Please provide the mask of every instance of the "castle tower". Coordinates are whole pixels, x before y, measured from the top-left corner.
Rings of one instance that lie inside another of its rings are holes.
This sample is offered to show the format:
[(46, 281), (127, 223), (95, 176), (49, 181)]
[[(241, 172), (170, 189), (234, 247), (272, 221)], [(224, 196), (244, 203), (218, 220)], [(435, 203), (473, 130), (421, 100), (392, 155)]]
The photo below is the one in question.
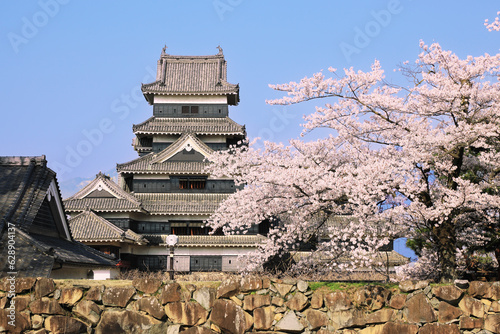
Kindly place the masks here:
[[(86, 187), (65, 201), (66, 210), (73, 215), (69, 226), (80, 233), (77, 239), (99, 249), (109, 250), (119, 256), (124, 266), (151, 270), (166, 269), (168, 262), (168, 252), (166, 248), (166, 237), (171, 234), (179, 236), (179, 244), (176, 252), (174, 268), (181, 271), (204, 271), (211, 270), (234, 271), (238, 268), (238, 256), (254, 249), (263, 238), (256, 227), (246, 235), (224, 236), (216, 230), (213, 235), (203, 223), (229, 195), (236, 191), (234, 181), (230, 179), (216, 179), (204, 172), (208, 162), (204, 159), (214, 151), (227, 149), (231, 145), (238, 145), (246, 136), (245, 128), (229, 118), (229, 106), (236, 106), (239, 101), (239, 85), (227, 83), (227, 63), (220, 47), (218, 54), (207, 56), (176, 56), (167, 54), (164, 48), (158, 61), (156, 82), (141, 85), (146, 102), (153, 106), (153, 115), (142, 123), (132, 126), (135, 137), (132, 144), (139, 156), (136, 160), (116, 165), (119, 176), (118, 185), (101, 173)], [(86, 226), (93, 226), (93, 230), (110, 230), (113, 226), (123, 230), (123, 240), (99, 238), (95, 233), (84, 233)]]

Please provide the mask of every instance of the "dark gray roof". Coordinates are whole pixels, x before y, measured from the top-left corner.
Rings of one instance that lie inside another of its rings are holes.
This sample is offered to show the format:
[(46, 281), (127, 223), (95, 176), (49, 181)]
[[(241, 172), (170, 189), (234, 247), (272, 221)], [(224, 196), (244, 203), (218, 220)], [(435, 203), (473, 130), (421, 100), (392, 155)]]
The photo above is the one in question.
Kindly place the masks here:
[(210, 95), (234, 95), (233, 104), (237, 104), (239, 100), (239, 86), (236, 84), (231, 84), (227, 82), (227, 64), (221, 51), (219, 54), (206, 56), (178, 56), (162, 53), (157, 65), (157, 76), (156, 81), (148, 84), (143, 84), (141, 88), (146, 99), (151, 104), (153, 104), (153, 95), (191, 95), (195, 94)]
[(179, 214), (202, 215), (212, 214), (219, 206), (221, 202), (227, 198), (230, 194), (190, 194), (168, 193), (138, 193), (134, 195), (141, 200), (145, 209), (151, 214)]
[[(72, 265), (110, 267), (117, 263), (108, 256), (89, 247), (72, 240), (69, 234), (64, 233), (68, 228), (62, 205), (55, 172), (47, 168), (47, 162), (44, 155), (39, 157), (0, 157), (0, 212), (2, 224), (0, 231), (0, 275), (4, 275), (9, 271), (13, 271), (7, 265), (8, 240), (10, 236), (15, 236), (16, 256), (15, 270), (21, 276), (49, 276), (55, 262), (61, 264), (68, 263)], [(47, 224), (42, 230), (38, 224), (42, 221)], [(43, 220), (41, 216), (48, 216)], [(11, 229), (5, 229), (6, 225)], [(44, 212), (40, 209), (49, 210)]]
[(191, 140), (196, 146), (192, 148), (205, 156), (208, 156), (214, 152), (210, 147), (209, 147), (194, 134), (187, 132), (181, 135), (176, 141), (160, 152), (153, 158), (152, 162), (157, 163), (165, 161), (177, 152), (183, 148)]
[(69, 220), (69, 224), (72, 236), (76, 240), (82, 242), (94, 242), (98, 241), (105, 242), (113, 242), (113, 241), (143, 244), (147, 243), (147, 241), (139, 235), (131, 230), (124, 230), (118, 227), (107, 220), (97, 215), (93, 212), (89, 210), (86, 210)]
[[(411, 260), (404, 256), (393, 250), (390, 251), (378, 251), (371, 255), (373, 260), (377, 262), (381, 262), (390, 266), (398, 266), (406, 264)], [(303, 251), (295, 253), (294, 258), (297, 260), (301, 258), (312, 256), (310, 252)], [(345, 263), (352, 260), (348, 253), (334, 260)], [(319, 253), (315, 254), (321, 256), (317, 259), (320, 261), (327, 262), (331, 260), (328, 255)]]
[(194, 134), (192, 133), (183, 133), (177, 140), (159, 153), (152, 152), (137, 159), (121, 164), (117, 164), (117, 172), (124, 172), (146, 173), (163, 174), (204, 174), (204, 169), (208, 164), (208, 162), (171, 162), (167, 160), (170, 157), (182, 148), (190, 140), (198, 147), (194, 147), (195, 150), (206, 156), (210, 155), (214, 151), (209, 147)]
[(74, 265), (107, 266), (115, 266), (117, 262), (113, 257), (100, 252), (90, 247), (78, 242), (72, 242), (60, 238), (38, 235), (29, 235), (37, 242), (38, 246), (43, 247), (48, 250), (52, 249), (57, 263), (58, 262)]
[(133, 126), (133, 130), (135, 134), (181, 134), (186, 132), (190, 132), (199, 135), (240, 135), (244, 136), (246, 134), (244, 126), (238, 124), (228, 117), (220, 118), (173, 118), (155, 117), (153, 116), (144, 122)]
[[(122, 189), (109, 177), (100, 172), (96, 176), (96, 178), (75, 194), (63, 201), (67, 212), (79, 212), (88, 209), (96, 211), (117, 212), (139, 212), (143, 211), (141, 204), (136, 198)], [(99, 188), (99, 185), (104, 185), (106, 189)]]
[(15, 223), (18, 228), (28, 231), (36, 216), (46, 196), (50, 184), (55, 178), (55, 173), (47, 167), (47, 162), (44, 155), (39, 157), (0, 157), (0, 232), (5, 222)]
[(76, 199), (68, 199), (64, 201), (64, 204), (67, 212), (79, 212), (88, 209), (99, 212), (139, 212), (143, 211), (140, 205), (129, 201), (125, 199), (111, 198), (84, 198), (80, 199), (74, 198)]
[(155, 157), (155, 153), (150, 153), (142, 157), (123, 164), (117, 164), (117, 172), (131, 172), (149, 174), (205, 174), (204, 169), (208, 166), (209, 162), (190, 162), (174, 161), (176, 162), (167, 161), (160, 163), (152, 163), (153, 158)]
[[(264, 236), (258, 235), (209, 235), (187, 236), (180, 235), (177, 247), (256, 247), (263, 241), (267, 239)], [(154, 234), (144, 235), (150, 242), (161, 245), (166, 245), (166, 239), (168, 235)]]
[(17, 272), (18, 277), (49, 277), (55, 262), (55, 257), (48, 252), (49, 248), (37, 247), (38, 243), (31, 237), (22, 231), (16, 228), (15, 231), (15, 241), (16, 253), (20, 256), (16, 256), (15, 267), (11, 268), (8, 262), (8, 253), (7, 243), (9, 239), (8, 237), (8, 233), (4, 233), (1, 237), (0, 244), (0, 277), (7, 276), (7, 273), (12, 271)]

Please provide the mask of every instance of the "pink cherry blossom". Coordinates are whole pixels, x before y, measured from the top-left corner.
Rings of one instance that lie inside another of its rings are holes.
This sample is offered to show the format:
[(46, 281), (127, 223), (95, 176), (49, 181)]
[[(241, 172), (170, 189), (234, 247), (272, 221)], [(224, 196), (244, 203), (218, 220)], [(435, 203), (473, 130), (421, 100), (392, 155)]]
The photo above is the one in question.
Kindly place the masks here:
[[(222, 228), (225, 233), (244, 233), (250, 226), (271, 220), (268, 239), (247, 258), (246, 270), (259, 270), (265, 262), (279, 254), (290, 253), (296, 261), (292, 270), (341, 271), (380, 266), (374, 255), (377, 249), (396, 237), (418, 238), (424, 241), (426, 258), (434, 261), (439, 278), (449, 280), (456, 277), (457, 250), (485, 243), (493, 237), (486, 232), (486, 226), (499, 230), (500, 186), (500, 88), (500, 55), (467, 56), (464, 60), (436, 43), (428, 46), (421, 42), (421, 52), (414, 63), (406, 63), (399, 72), (408, 78), (408, 86), (396, 86), (385, 81), (385, 73), (377, 60), (368, 72), (344, 69), (343, 74), (330, 67), (331, 78), (320, 72), (296, 82), (269, 86), (287, 95), (266, 103), (287, 105), (324, 98), (327, 103), (305, 116), (303, 135), (320, 128), (331, 129), (331, 135), (315, 141), (292, 140), (286, 145), (268, 142), (260, 150), (252, 143), (213, 154), (208, 172), (217, 177), (230, 177), (243, 187), (225, 201), (208, 222), (213, 229)], [(304, 253), (299, 245), (312, 244), (312, 249)]]
[[(488, 19), (486, 19), (484, 24), (486, 28), (490, 31), (500, 31), (500, 21), (499, 17), (496, 17), (494, 21), (491, 23), (490, 24)], [(496, 15), (500, 15), (500, 11), (496, 13), (498, 14)]]

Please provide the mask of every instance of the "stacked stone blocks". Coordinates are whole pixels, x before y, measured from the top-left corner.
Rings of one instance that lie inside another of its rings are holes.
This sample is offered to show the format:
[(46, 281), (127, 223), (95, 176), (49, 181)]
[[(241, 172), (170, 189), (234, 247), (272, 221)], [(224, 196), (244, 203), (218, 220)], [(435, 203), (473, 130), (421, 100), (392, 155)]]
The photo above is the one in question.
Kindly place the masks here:
[[(500, 333), (500, 282), (458, 281), (452, 285), (433, 285), (426, 281), (404, 281), (397, 286), (369, 285), (333, 291), (325, 287), (313, 291), (305, 281), (290, 279), (276, 279), (265, 277), (243, 277), (224, 281), (217, 288), (201, 282), (197, 285), (146, 279), (137, 279), (118, 286), (111, 281), (98, 285), (79, 285), (57, 284), (50, 278), (18, 278), (15, 287), (16, 297), (9, 298), (9, 282), (5, 279), (0, 281), (0, 332), (40, 334), (45, 333), (130, 333), (207, 334), (228, 333), (232, 334), (255, 333), (309, 333), (313, 334), (344, 333), (376, 334), (389, 333), (406, 334), (445, 333)], [(12, 315), (15, 319), (16, 327), (8, 325)]]

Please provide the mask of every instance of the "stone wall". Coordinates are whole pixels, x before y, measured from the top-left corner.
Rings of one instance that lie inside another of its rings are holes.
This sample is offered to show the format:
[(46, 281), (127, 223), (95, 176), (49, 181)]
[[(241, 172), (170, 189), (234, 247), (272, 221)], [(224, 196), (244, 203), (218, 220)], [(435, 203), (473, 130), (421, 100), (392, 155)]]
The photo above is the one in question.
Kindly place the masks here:
[[(106, 281), (99, 285), (87, 280), (81, 284), (55, 281), (47, 278), (17, 278), (15, 286), (6, 279), (0, 280), (0, 332), (25, 333), (103, 333), (107, 334), (128, 333), (208, 334), (225, 333), (315, 333), (319, 334), (336, 333), (397, 333), (500, 333), (500, 283), (459, 281), (454, 285), (431, 285), (424, 281), (407, 281), (391, 287), (379, 285), (351, 286), (341, 290), (333, 290), (325, 286), (313, 291), (307, 282), (288, 279), (275, 279), (252, 277), (225, 281), (220, 284), (203, 282), (191, 284), (142, 279), (131, 281)], [(12, 318), (17, 326), (12, 328)]]

